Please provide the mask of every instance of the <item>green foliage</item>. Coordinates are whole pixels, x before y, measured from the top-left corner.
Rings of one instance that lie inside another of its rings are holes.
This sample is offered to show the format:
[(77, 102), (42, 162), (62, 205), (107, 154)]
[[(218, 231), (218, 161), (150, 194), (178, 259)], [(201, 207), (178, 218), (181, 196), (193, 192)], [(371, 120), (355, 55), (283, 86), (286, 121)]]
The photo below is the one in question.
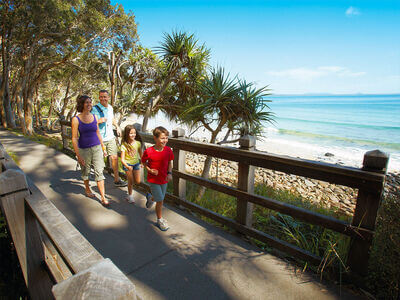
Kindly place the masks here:
[(372, 246), (369, 269), (369, 275), (367, 279), (367, 285), (378, 299), (397, 299), (400, 295), (400, 196), (396, 198), (386, 198), (383, 202), (378, 212), (376, 227), (376, 231)]

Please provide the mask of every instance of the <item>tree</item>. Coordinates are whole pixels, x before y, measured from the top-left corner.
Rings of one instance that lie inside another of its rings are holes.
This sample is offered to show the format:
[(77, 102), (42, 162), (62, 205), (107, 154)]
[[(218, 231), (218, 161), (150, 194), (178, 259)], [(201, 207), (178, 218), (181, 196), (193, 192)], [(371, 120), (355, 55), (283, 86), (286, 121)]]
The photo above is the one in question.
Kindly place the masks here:
[(173, 83), (177, 84), (181, 78), (189, 70), (195, 68), (206, 68), (210, 55), (210, 51), (203, 45), (198, 45), (198, 42), (193, 35), (189, 35), (183, 32), (172, 32), (172, 34), (164, 34), (164, 40), (159, 47), (156, 48), (156, 53), (161, 56), (162, 67), (160, 77), (160, 82), (149, 102), (144, 116), (142, 128), (143, 132), (147, 129), (148, 119), (153, 112), (154, 107), (159, 103), (169, 87)]
[[(192, 89), (191, 93), (186, 94), (184, 92), (179, 95), (179, 100), (175, 97), (169, 98), (170, 104), (164, 108), (170, 117), (177, 118), (192, 129), (203, 127), (211, 133), (209, 143), (216, 143), (218, 135), (225, 129), (227, 132), (225, 139), (232, 133), (240, 136), (245, 134), (260, 135), (263, 122), (272, 122), (272, 115), (266, 103), (270, 101), (265, 98), (269, 95), (267, 87), (256, 89), (253, 83), (248, 83), (243, 80), (238, 80), (237, 77), (233, 78), (226, 74), (223, 68), (219, 67), (211, 70), (203, 80), (199, 80), (196, 87)], [(211, 157), (208, 156), (205, 161), (202, 176), (204, 178), (209, 178), (209, 173), (211, 166)], [(204, 190), (200, 188), (199, 197), (202, 197)], [(183, 102), (182, 99), (185, 94), (188, 97)]]

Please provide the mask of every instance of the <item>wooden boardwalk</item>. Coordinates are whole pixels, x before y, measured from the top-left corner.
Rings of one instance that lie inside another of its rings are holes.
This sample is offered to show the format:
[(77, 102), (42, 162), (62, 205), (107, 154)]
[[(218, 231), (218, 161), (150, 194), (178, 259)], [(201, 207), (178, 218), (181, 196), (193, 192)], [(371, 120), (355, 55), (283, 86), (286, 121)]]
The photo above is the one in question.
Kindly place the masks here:
[(171, 228), (166, 232), (161, 232), (155, 225), (155, 211), (145, 209), (145, 200), (143, 196), (133, 205), (125, 202), (126, 188), (114, 187), (112, 178), (106, 174), (106, 192), (111, 202), (111, 209), (105, 209), (98, 201), (85, 197), (80, 172), (76, 170), (76, 161), (55, 150), (0, 129), (0, 140), (7, 150), (16, 153), (20, 159), (19, 166), (36, 185), (103, 256), (112, 260), (128, 277), (135, 285), (138, 292), (144, 299), (310, 299), (351, 299), (358, 298), (345, 290), (340, 291), (339, 287), (320, 283), (315, 276), (296, 271), (294, 267), (283, 260), (263, 252), (237, 237), (210, 225), (181, 210), (168, 206), (163, 210)]

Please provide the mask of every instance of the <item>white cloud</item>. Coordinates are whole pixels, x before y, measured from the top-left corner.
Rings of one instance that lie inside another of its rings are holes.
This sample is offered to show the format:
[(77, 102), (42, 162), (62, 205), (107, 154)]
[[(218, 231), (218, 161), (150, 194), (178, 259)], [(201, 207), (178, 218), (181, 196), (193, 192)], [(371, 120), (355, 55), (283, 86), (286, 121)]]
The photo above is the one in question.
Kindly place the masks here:
[(360, 15), (361, 14), (358, 8), (351, 6), (346, 10), (345, 14), (349, 17), (352, 16)]
[(267, 72), (268, 75), (276, 77), (286, 77), (292, 79), (304, 81), (309, 81), (316, 78), (331, 76), (342, 77), (357, 77), (362, 76), (366, 74), (366, 72), (354, 72), (349, 69), (345, 67), (337, 66), (321, 66), (314, 69), (308, 68), (297, 68), (279, 71), (271, 71)]

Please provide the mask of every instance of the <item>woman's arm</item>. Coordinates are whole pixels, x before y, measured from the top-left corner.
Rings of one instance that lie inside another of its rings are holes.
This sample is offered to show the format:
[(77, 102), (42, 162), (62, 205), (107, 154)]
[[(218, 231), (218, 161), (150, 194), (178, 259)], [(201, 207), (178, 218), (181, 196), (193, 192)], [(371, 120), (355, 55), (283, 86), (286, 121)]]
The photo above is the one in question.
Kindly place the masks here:
[(85, 164), (85, 162), (81, 156), (80, 156), (78, 144), (78, 130), (79, 122), (77, 118), (78, 117), (74, 117), (71, 122), (72, 134), (72, 143), (77, 159), (80, 164), (84, 166)]

